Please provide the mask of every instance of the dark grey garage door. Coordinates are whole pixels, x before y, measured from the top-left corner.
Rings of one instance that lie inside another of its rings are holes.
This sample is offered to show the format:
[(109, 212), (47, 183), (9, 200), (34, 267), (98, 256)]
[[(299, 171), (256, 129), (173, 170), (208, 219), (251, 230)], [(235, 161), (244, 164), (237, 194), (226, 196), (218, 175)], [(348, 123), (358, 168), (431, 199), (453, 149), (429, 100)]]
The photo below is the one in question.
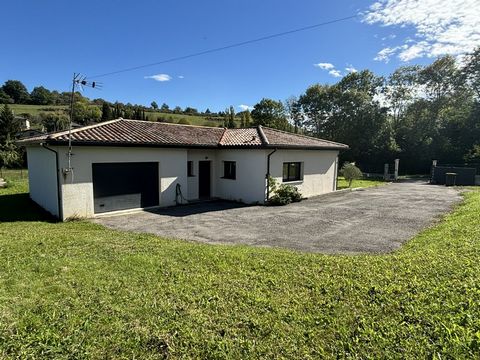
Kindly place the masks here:
[(150, 162), (139, 162), (137, 163), (96, 163), (92, 164), (92, 170), (94, 201), (94, 212), (99, 213), (136, 208), (143, 208), (159, 205), (159, 188), (158, 163)]

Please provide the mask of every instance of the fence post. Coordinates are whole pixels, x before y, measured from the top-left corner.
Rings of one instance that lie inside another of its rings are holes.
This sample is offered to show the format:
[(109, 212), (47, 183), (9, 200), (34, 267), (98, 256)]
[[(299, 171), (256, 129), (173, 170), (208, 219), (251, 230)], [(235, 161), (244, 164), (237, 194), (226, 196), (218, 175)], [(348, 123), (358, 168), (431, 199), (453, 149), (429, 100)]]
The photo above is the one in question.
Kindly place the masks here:
[(437, 165), (438, 160), (432, 160), (431, 175), (430, 183), (433, 184), (434, 182), (434, 176), (435, 168)]
[(387, 181), (389, 180), (389, 164), (387, 163), (385, 164), (384, 165), (384, 180)]
[(395, 181), (398, 180), (399, 166), (399, 159), (395, 159), (395, 164), (394, 175), (394, 179)]

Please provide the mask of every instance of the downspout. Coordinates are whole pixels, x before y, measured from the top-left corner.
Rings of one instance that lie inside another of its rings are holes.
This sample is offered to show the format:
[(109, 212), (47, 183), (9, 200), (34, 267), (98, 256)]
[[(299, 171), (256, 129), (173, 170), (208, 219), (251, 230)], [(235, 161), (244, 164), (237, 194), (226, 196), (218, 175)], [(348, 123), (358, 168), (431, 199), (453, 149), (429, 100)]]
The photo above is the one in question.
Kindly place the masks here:
[(61, 184), (60, 178), (59, 163), (58, 152), (53, 149), (48, 147), (43, 143), (39, 144), (45, 149), (50, 151), (54, 153), (55, 154), (56, 166), (56, 171), (57, 193), (57, 197), (58, 215), (59, 219), (63, 221), (63, 211), (61, 197), (61, 193), (60, 182)]
[(277, 151), (276, 147), (272, 152), (267, 155), (267, 172), (266, 177), (267, 183), (266, 200), (268, 202), (270, 194), (269, 182), (270, 174), (270, 159), (273, 154)]
[(338, 153), (335, 160), (334, 181), (333, 186), (333, 191), (336, 191), (338, 186), (338, 172), (339, 158)]

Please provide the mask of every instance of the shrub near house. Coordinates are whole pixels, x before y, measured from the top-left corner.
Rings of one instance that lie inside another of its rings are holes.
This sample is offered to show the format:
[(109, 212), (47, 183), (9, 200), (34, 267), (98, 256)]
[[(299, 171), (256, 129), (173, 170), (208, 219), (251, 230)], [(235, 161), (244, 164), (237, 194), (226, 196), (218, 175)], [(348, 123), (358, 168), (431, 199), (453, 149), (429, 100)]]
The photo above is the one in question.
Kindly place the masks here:
[(297, 202), (301, 201), (302, 197), (301, 193), (299, 191), (295, 186), (287, 184), (283, 184), (279, 185), (276, 179), (269, 177), (268, 181), (271, 195), (272, 194), (274, 195), (269, 198), (268, 205), (285, 205), (293, 202)]

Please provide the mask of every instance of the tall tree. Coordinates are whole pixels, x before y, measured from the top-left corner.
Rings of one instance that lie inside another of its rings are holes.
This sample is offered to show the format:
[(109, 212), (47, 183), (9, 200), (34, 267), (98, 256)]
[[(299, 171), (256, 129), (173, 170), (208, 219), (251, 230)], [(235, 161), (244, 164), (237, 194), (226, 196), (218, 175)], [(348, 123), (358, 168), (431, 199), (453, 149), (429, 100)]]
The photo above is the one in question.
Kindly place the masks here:
[(30, 95), (31, 102), (36, 105), (49, 105), (53, 104), (53, 97), (50, 91), (44, 87), (42, 86), (38, 86), (33, 89)]
[(424, 90), (429, 100), (435, 102), (439, 102), (443, 99), (453, 94), (460, 83), (459, 73), (457, 70), (455, 59), (451, 56), (445, 56), (436, 60), (431, 64), (422, 69), (419, 73), (419, 83), (424, 86)]
[(284, 130), (288, 129), (288, 122), (286, 118), (285, 109), (283, 104), (281, 101), (277, 101), (267, 98), (263, 98), (260, 102), (255, 105), (251, 113), (252, 118), (255, 125), (260, 125), (274, 128)]
[(288, 115), (288, 117), (291, 123), (293, 123), (294, 127), (294, 132), (298, 134), (298, 129), (302, 126), (303, 116), (301, 109), (301, 104), (298, 98), (294, 96), (290, 96), (285, 102), (285, 108)]
[(160, 112), (168, 113), (170, 111), (169, 106), (165, 103), (163, 103), (160, 109), (162, 111)]
[(305, 115), (305, 118), (302, 124), (305, 129), (310, 133), (318, 137), (326, 136), (325, 131), (326, 130), (325, 125), (332, 115), (333, 109), (333, 100), (331, 98), (333, 91), (332, 87), (329, 85), (316, 84), (311, 86), (306, 90), (305, 94), (301, 95), (298, 101)]
[(224, 126), (227, 128), (235, 128), (235, 111), (233, 106), (231, 106), (225, 110)]
[(250, 126), (252, 122), (252, 119), (251, 114), (249, 108), (241, 113), (241, 127), (245, 127), (245, 128)]
[(383, 92), (385, 96), (394, 124), (397, 124), (401, 115), (405, 112), (408, 105), (413, 102), (418, 95), (419, 86), (418, 86), (420, 66), (415, 65), (413, 66), (403, 66), (396, 69), (387, 79)]
[(14, 115), (12, 111), (9, 106), (5, 104), (2, 109), (0, 113), (0, 143), (5, 143), (6, 141), (13, 140), (15, 136), (15, 134), (19, 132), (21, 128), (20, 122), (16, 120)]
[(16, 80), (8, 80), (3, 84), (2, 90), (17, 104), (24, 104), (28, 103), (29, 99), (29, 94), (27, 89), (24, 84), (20, 81)]
[(101, 117), (102, 121), (105, 121), (113, 119), (111, 107), (109, 103), (105, 101), (104, 101), (102, 105), (102, 113)]
[(151, 108), (155, 110), (159, 109), (158, 108), (158, 104), (154, 101), (152, 101), (151, 104)]
[(14, 101), (8, 94), (4, 92), (2, 88), (0, 88), (0, 104), (10, 104), (14, 103)]
[(473, 52), (467, 55), (464, 62), (464, 66), (462, 67), (461, 72), (462, 79), (466, 85), (471, 87), (475, 93), (477, 100), (480, 100), (480, 47), (477, 47)]

